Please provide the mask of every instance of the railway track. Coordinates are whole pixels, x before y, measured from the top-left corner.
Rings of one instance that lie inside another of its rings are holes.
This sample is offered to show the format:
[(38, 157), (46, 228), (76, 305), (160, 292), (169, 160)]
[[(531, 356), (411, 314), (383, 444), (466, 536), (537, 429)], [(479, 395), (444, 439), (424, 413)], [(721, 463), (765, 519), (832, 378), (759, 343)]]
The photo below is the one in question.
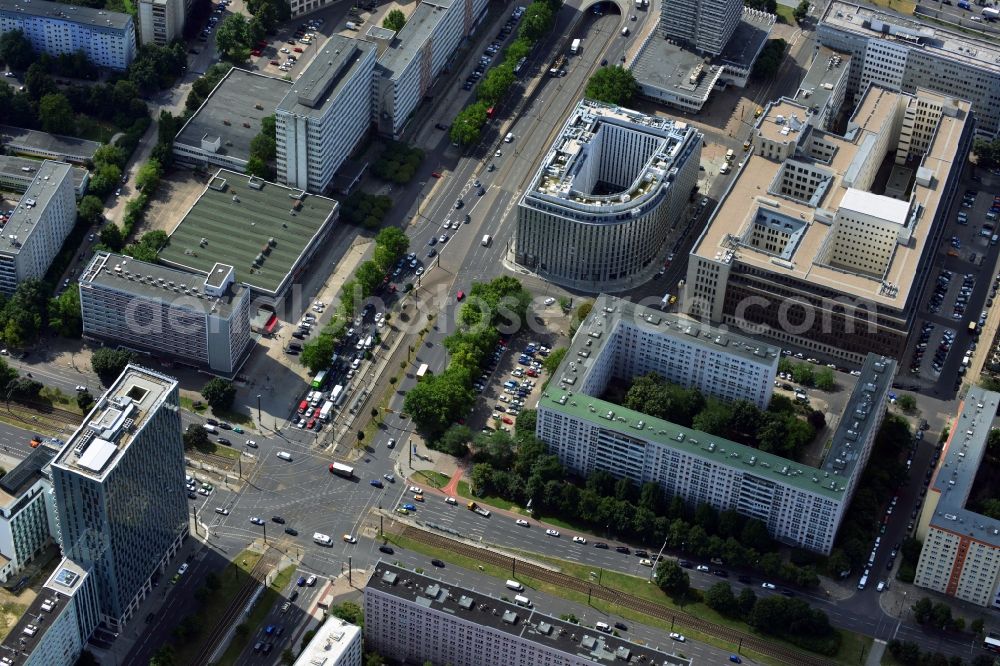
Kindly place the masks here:
[(684, 612), (674, 610), (644, 599), (601, 585), (596, 585), (560, 572), (554, 571), (483, 548), (474, 546), (407, 525), (403, 527), (401, 532), (404, 536), (490, 564), (567, 589), (571, 589), (634, 611), (730, 641), (735, 644), (795, 666), (829, 666), (830, 660), (817, 655), (813, 655), (771, 642), (755, 635), (720, 625)]
[(201, 453), (196, 451), (187, 451), (186, 456), (191, 459), (214, 466), (218, 469), (223, 469), (230, 472), (236, 465), (236, 461), (229, 457), (212, 454)]
[(219, 617), (215, 625), (211, 630), (201, 649), (191, 663), (195, 666), (207, 666), (211, 658), (230, 629), (237, 622), (247, 603), (259, 586), (264, 585), (265, 577), (269, 570), (277, 564), (279, 557), (279, 553), (270, 547), (258, 561), (250, 572), (249, 577), (234, 597), (227, 608)]

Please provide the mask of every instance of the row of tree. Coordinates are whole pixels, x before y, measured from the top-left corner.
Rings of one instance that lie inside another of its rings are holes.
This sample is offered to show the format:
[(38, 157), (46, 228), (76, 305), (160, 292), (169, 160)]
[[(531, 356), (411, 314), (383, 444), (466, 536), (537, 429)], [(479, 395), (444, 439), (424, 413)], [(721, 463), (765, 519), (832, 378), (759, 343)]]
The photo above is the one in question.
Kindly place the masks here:
[(392, 206), (393, 200), (385, 195), (374, 195), (357, 189), (341, 201), (340, 215), (347, 223), (373, 230), (379, 228)]
[(534, 0), (528, 6), (521, 19), (517, 37), (504, 52), (503, 62), (491, 68), (486, 74), (476, 89), (477, 101), (466, 107), (457, 114), (452, 124), (450, 135), (452, 141), (467, 146), (478, 142), (483, 128), (488, 120), (487, 111), (501, 101), (513, 84), (516, 78), (514, 70), (518, 62), (530, 54), (535, 44), (543, 37), (550, 32), (555, 23), (555, 16), (562, 4), (562, 0)]
[(276, 157), (276, 119), (274, 114), (261, 119), (261, 131), (251, 140), (249, 156), (246, 169), (248, 174), (260, 177), (266, 180), (274, 180), (276, 173), (274, 164)]
[(824, 366), (815, 367), (807, 362), (797, 362), (783, 356), (779, 361), (778, 370), (787, 374), (798, 384), (809, 387), (815, 387), (825, 391), (832, 391), (835, 387), (835, 380), (832, 368)]
[(768, 452), (794, 459), (825, 425), (823, 412), (811, 411), (804, 420), (799, 418), (794, 404), (785, 396), (774, 395), (767, 409), (762, 411), (753, 403), (743, 400), (730, 403), (705, 398), (697, 388), (686, 388), (668, 382), (655, 372), (635, 379), (623, 402), (624, 406), (671, 422), (732, 440)]
[[(762, 80), (772, 78), (777, 74), (787, 49), (787, 42), (780, 38), (768, 40), (762, 49), (753, 67), (752, 76), (757, 79)], [(767, 1), (772, 3), (776, 0), (769, 0)]]
[(585, 94), (587, 98), (615, 105), (623, 106), (628, 105), (639, 91), (639, 87), (631, 71), (620, 66), (601, 67), (592, 75), (587, 84)]
[(222, 21), (216, 32), (216, 45), (221, 55), (233, 64), (243, 64), (250, 56), (256, 44), (270, 34), (275, 34), (278, 24), (288, 20), (291, 16), (290, 5), (284, 0), (248, 0), (246, 7), (252, 16), (249, 20), (240, 13), (231, 14)]
[(473, 383), (489, 360), (500, 339), (499, 329), (521, 331), (532, 296), (515, 277), (503, 276), (486, 283), (473, 283), (458, 316), (459, 330), (444, 339), (443, 344), (449, 352), (449, 366), (440, 374), (426, 376), (407, 393), (404, 403), (405, 410), (428, 441), (434, 443), (454, 423), (471, 411), (476, 395), (472, 388)]
[[(966, 662), (959, 656), (955, 655), (950, 657), (940, 652), (934, 652), (930, 650), (922, 651), (920, 644), (909, 641), (901, 641), (897, 639), (892, 639), (887, 643), (887, 648), (891, 656), (897, 663), (909, 666), (961, 666)], [(970, 662), (971, 666), (995, 666), (995, 657), (981, 654), (972, 658)]]
[(377, 177), (393, 183), (404, 184), (412, 180), (424, 157), (424, 152), (420, 149), (402, 142), (394, 141), (388, 141), (382, 153), (373, 165), (373, 172)]
[(328, 368), (337, 345), (346, 331), (348, 322), (352, 321), (360, 310), (361, 304), (383, 284), (384, 278), (401, 257), (407, 252), (409, 245), (409, 238), (397, 227), (387, 227), (379, 232), (375, 239), (375, 249), (371, 259), (362, 263), (356, 270), (353, 278), (344, 283), (339, 294), (339, 305), (327, 325), (311, 340), (304, 344), (299, 361), (313, 372)]

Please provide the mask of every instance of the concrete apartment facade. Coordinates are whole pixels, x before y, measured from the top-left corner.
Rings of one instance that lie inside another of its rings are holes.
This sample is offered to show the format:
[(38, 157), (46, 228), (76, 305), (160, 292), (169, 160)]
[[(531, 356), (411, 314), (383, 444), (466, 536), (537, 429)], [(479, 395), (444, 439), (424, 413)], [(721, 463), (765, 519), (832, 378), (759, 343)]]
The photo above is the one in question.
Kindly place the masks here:
[(377, 46), (370, 42), (334, 35), (326, 43), (276, 107), (277, 168), (279, 181), (287, 185), (318, 193), (324, 192), (340, 167), (348, 158), (371, 127), (372, 93)]
[(916, 535), (923, 543), (914, 581), (916, 585), (987, 608), (1000, 608), (1000, 521), (966, 508), (978, 469), (986, 452), (990, 432), (995, 428), (1000, 394), (972, 387), (960, 407), (928, 491), (918, 524)]
[[(688, 384), (720, 399), (747, 398), (761, 404), (764, 380), (773, 376), (780, 350), (740, 336), (602, 295), (574, 337), (565, 358), (538, 402), (536, 434), (570, 471), (583, 476), (599, 469), (638, 483), (657, 482), (667, 495), (678, 496), (692, 506), (705, 502), (720, 510), (732, 510), (762, 521), (776, 540), (820, 553), (829, 553), (842, 519), (865, 466), (883, 418), (896, 365), (893, 360), (869, 354), (831, 440), (830, 449), (816, 468), (625, 408), (600, 399), (612, 378), (627, 381), (649, 370), (676, 378), (688, 373)], [(739, 392), (740, 383), (751, 388), (744, 396)]]
[(362, 666), (364, 659), (362, 632), (360, 628), (339, 618), (331, 616), (317, 629), (315, 635), (303, 649), (294, 663), (294, 666)]
[(716, 56), (722, 53), (734, 32), (744, 12), (744, 4), (739, 0), (666, 0), (661, 7), (660, 24), (664, 37), (683, 45), (700, 54)]
[(680, 220), (698, 176), (702, 134), (685, 122), (652, 116), (584, 99), (574, 109), (518, 204), (513, 253), (514, 262), (552, 281), (578, 289), (593, 291), (626, 289), (649, 278), (661, 268), (669, 248), (665, 242), (671, 226)]
[(140, 30), (140, 40), (142, 44), (154, 44), (165, 46), (171, 43), (175, 39), (182, 38), (187, 14), (190, 9), (190, 0), (139, 0), (138, 15)]
[(45, 160), (38, 168), (32, 181), (28, 186), (0, 234), (0, 292), (10, 296), (21, 282), (33, 278), (42, 279), (76, 221), (76, 198), (71, 168), (69, 164)]
[(101, 398), (51, 464), (59, 538), (64, 556), (80, 563), (95, 579), (101, 619), (115, 632), (127, 624), (142, 600), (153, 591), (153, 575), (162, 572), (189, 533), (187, 498), (183, 492), (185, 469), (177, 380), (131, 364)]
[(87, 568), (69, 558), (63, 558), (24, 613), (0, 645), (3, 652), (0, 662), (5, 666), (73, 666), (87, 646), (87, 642), (100, 622), (100, 605), (95, 577)]
[[(24, 193), (36, 177), (36, 173), (40, 165), (38, 160), (28, 158), (5, 155), (0, 155), (0, 187), (6, 190)], [(74, 189), (77, 200), (81, 199), (86, 193), (89, 184), (90, 174), (86, 168), (71, 166), (71, 171)]]
[(814, 125), (810, 107), (784, 98), (769, 105), (756, 125), (751, 153), (737, 172), (691, 252), (681, 306), (690, 315), (858, 365), (872, 352), (899, 359), (918, 308), (917, 300), (927, 278), (974, 134), (974, 123), (969, 103), (922, 90), (912, 96), (871, 86), (852, 115), (844, 137), (822, 131)]
[(428, 90), (445, 67), (460, 44), (473, 30), (485, 13), (487, 0), (425, 0), (416, 7), (404, 26), (387, 45), (379, 57), (375, 70), (375, 123), (379, 133), (397, 138), (401, 136), (408, 121)]
[(226, 376), (233, 376), (247, 357), (253, 342), (250, 327), (250, 290), (235, 281), (234, 268), (218, 263), (210, 274), (190, 273), (106, 252), (98, 252), (81, 274), (79, 285), (84, 337), (139, 350)]
[(26, 458), (0, 480), (0, 582), (6, 583), (20, 572), (51, 542), (55, 532), (55, 522), (51, 480), (46, 467), (58, 451), (47, 444), (42, 444), (35, 447)]
[(977, 121), (976, 132), (990, 138), (1000, 130), (1000, 45), (933, 24), (923, 23), (914, 17), (843, 1), (835, 0), (829, 4), (817, 28), (818, 43), (849, 54), (852, 58), (848, 83), (848, 96), (855, 97), (864, 93), (869, 84), (878, 85), (891, 90), (914, 94), (920, 89), (928, 89), (952, 97), (969, 101)]
[(519, 605), (380, 561), (376, 565), (364, 589), (365, 647), (378, 653), (393, 663), (430, 663), (457, 666), (613, 666), (620, 664), (648, 664), (652, 666), (691, 666), (691, 661), (614, 635), (562, 620), (536, 610), (533, 605)]
[(136, 34), (132, 17), (127, 14), (43, 0), (0, 0), (0, 33), (16, 30), (22, 31), (35, 51), (55, 56), (83, 51), (91, 62), (100, 67), (117, 70), (125, 70), (136, 55)]

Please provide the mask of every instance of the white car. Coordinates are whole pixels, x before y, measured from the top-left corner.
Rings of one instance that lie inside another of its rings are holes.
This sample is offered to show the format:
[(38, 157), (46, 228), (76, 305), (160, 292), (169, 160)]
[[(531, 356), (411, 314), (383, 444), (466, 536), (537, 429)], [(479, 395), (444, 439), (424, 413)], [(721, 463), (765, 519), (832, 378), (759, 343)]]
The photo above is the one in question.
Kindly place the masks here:
[(640, 559), (639, 564), (643, 566), (652, 567), (653, 565), (652, 560), (648, 559), (643, 558), (645, 559)]
[(527, 521), (523, 519), (517, 519), (516, 522), (517, 525), (525, 527), (528, 527), (529, 525), (528, 521)]
[(457, 505), (457, 501), (456, 498), (450, 496), (445, 499), (446, 503), (453, 505)]
[(222, 515), (229, 515), (229, 510), (223, 507), (215, 507), (215, 512)]
[(575, 543), (582, 544), (586, 544), (587, 540), (585, 538), (578, 536), (574, 536), (572, 540)]
[(410, 486), (409, 488), (409, 492), (416, 494), (423, 494), (423, 490), (419, 487), (415, 486)]
[(559, 537), (560, 533), (556, 530), (552, 529), (547, 529), (546, 532), (547, 535), (555, 537)]
[(280, 50), (281, 53), (285, 53), (286, 54), (290, 53), (290, 50), (286, 47), (282, 47)]
[(395, 481), (395, 478), (393, 474), (388, 474), (388, 473), (383, 475), (383, 478), (392, 483), (396, 482)]
[(352, 544), (357, 543), (357, 539), (355, 536), (348, 534), (344, 534), (343, 537), (343, 541), (347, 542)]
[(87, 392), (88, 390), (87, 386), (81, 385), (77, 385), (74, 389), (78, 392)]
[(256, 525), (264, 525), (265, 521), (259, 517), (254, 516), (250, 518), (250, 522)]
[(253, 440), (252, 439), (248, 439), (247, 441), (246, 439), (246, 446), (250, 448), (258, 448), (258, 447), (257, 443)]
[(177, 573), (179, 574), (177, 575), (183, 575), (188, 570), (189, 566), (187, 563), (182, 563), (179, 568)]
[(544, 303), (547, 307), (555, 303), (556, 299), (552, 297), (549, 297), (545, 299)]
[(710, 568), (706, 565), (697, 565), (695, 570), (702, 572), (706, 572), (710, 571)]
[(777, 588), (774, 584), (767, 582), (762, 582), (761, 586), (763, 589), (774, 590)]
[(686, 642), (686, 636), (676, 632), (672, 632), (668, 635), (671, 639), (679, 642)]

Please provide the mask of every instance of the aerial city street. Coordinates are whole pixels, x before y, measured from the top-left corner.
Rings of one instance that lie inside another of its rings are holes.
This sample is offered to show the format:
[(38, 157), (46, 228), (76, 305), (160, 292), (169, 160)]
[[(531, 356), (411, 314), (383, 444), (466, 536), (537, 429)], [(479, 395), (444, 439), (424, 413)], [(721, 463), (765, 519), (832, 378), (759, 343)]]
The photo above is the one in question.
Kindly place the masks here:
[(1000, 308), (993, 308), (1000, 285), (1000, 10), (991, 3), (810, 0), (534, 0), (530, 2), (325, 0), (0, 0), (0, 533), (0, 666), (96, 664), (191, 665), (776, 664), (1000, 664)]

